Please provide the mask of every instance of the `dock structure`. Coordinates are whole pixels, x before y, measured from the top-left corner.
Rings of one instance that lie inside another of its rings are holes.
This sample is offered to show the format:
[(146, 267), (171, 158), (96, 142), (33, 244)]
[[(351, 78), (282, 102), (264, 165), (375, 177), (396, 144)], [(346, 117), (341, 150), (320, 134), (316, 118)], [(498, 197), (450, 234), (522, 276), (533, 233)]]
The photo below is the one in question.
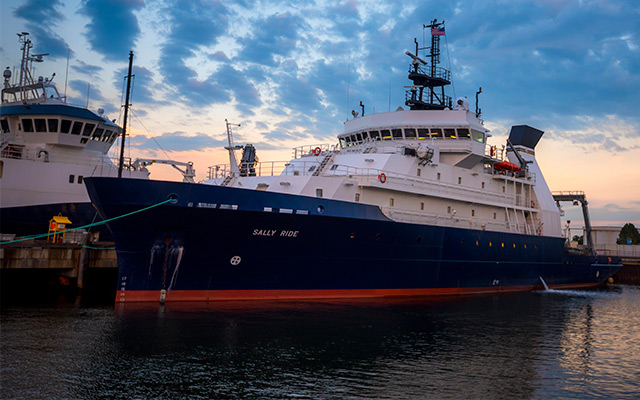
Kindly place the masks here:
[[(29, 241), (0, 245), (0, 270), (4, 276), (11, 274), (15, 276), (20, 273), (30, 271), (31, 278), (38, 275), (57, 278), (55, 283), (83, 290), (87, 284), (88, 272), (92, 270), (106, 270), (117, 271), (117, 259), (113, 243), (107, 242), (92, 243), (91, 246), (75, 243), (52, 243), (41, 240), (29, 240)], [(7, 278), (2, 285), (11, 285)]]

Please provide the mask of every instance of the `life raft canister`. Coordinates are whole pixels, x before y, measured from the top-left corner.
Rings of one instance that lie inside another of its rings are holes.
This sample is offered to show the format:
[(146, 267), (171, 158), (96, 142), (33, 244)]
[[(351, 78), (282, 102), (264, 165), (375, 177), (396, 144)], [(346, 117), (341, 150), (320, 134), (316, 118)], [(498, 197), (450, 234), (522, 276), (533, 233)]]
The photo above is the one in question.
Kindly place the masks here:
[(379, 179), (381, 183), (385, 183), (387, 179), (386, 175), (384, 173), (380, 173), (378, 176)]

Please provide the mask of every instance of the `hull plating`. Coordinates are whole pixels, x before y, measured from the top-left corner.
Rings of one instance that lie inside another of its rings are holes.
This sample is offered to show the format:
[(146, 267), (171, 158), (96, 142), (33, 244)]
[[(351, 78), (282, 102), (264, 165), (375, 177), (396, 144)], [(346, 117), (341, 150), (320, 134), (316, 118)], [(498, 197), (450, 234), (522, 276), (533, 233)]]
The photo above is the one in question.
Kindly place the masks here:
[(204, 185), (94, 178), (86, 180), (90, 195), (105, 219), (120, 215), (166, 200), (170, 196), (177, 199), (175, 203), (161, 206), (110, 223), (117, 249), (119, 266), (118, 301), (158, 301), (161, 289), (166, 291), (166, 301), (195, 300), (329, 298), (436, 295), (534, 290), (542, 287), (541, 276), (550, 287), (560, 288), (596, 286), (613, 274), (619, 267), (616, 260), (564, 253), (563, 239), (545, 237), (393, 222), (385, 218), (376, 207), (330, 200)]

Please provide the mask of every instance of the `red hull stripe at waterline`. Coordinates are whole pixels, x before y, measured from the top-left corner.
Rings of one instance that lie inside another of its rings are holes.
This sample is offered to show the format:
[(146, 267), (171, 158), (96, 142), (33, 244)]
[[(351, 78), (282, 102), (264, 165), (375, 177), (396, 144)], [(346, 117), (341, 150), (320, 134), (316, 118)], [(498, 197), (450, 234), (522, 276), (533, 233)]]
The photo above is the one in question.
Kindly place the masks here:
[[(458, 295), (485, 294), (528, 291), (545, 289), (541, 285), (533, 286), (487, 287), (459, 288), (402, 289), (364, 289), (342, 290), (172, 290), (166, 292), (165, 302), (194, 301), (224, 301), (247, 300), (303, 300), (326, 299), (344, 299), (394, 297), (427, 296)], [(160, 302), (161, 291), (125, 291), (117, 291), (116, 303), (129, 302)], [(556, 285), (550, 287), (553, 289), (566, 289), (595, 287), (601, 285), (597, 282), (587, 283)]]

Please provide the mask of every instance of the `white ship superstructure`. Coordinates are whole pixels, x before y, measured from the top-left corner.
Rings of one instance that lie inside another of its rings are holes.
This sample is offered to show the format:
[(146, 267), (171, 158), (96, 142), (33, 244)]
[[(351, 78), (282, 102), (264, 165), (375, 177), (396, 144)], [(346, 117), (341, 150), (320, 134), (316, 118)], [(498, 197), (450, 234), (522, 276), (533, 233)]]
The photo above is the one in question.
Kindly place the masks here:
[[(22, 57), (19, 73), (13, 74), (9, 67), (3, 72), (3, 83), (0, 112), (0, 208), (2, 212), (2, 231), (9, 233), (25, 233), (33, 220), (37, 225), (36, 232), (43, 232), (52, 213), (60, 212), (70, 216), (75, 225), (80, 222), (79, 217), (73, 219), (79, 207), (90, 207), (90, 201), (83, 183), (84, 178), (92, 176), (118, 176), (118, 164), (108, 156), (109, 149), (122, 132), (121, 128), (105, 116), (102, 110), (95, 113), (87, 109), (67, 104), (65, 95), (61, 95), (53, 82), (55, 74), (50, 78), (32, 77), (32, 62), (41, 62), (46, 54), (31, 54), (32, 43), (27, 33), (20, 33)], [(125, 177), (147, 179), (150, 172), (128, 167), (123, 173)], [(44, 214), (34, 219), (41, 210), (46, 210)]]

